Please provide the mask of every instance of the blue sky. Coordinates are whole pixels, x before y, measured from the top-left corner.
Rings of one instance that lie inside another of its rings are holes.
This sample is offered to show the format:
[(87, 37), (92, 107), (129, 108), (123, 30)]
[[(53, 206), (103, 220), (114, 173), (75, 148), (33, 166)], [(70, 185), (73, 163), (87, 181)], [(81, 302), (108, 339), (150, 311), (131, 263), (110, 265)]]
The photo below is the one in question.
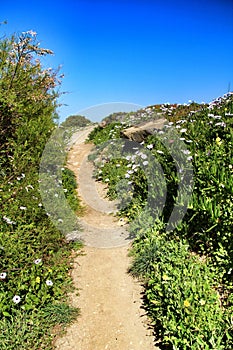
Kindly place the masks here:
[[(54, 67), (62, 64), (62, 71), (65, 75), (60, 89), (69, 93), (63, 95), (59, 102), (67, 104), (58, 110), (62, 121), (71, 114), (75, 114), (94, 105), (122, 102), (118, 107), (122, 109), (122, 103), (130, 103), (144, 106), (159, 103), (185, 103), (191, 100), (208, 102), (228, 91), (233, 89), (233, 0), (185, 0), (172, 1), (132, 0), (92, 0), (30, 1), (26, 0), (22, 1), (0, 1), (0, 22), (7, 20), (8, 24), (0, 27), (0, 35), (29, 30), (37, 31), (40, 45), (54, 51), (55, 55), (46, 60), (46, 65)], [(96, 114), (93, 119), (101, 118)]]

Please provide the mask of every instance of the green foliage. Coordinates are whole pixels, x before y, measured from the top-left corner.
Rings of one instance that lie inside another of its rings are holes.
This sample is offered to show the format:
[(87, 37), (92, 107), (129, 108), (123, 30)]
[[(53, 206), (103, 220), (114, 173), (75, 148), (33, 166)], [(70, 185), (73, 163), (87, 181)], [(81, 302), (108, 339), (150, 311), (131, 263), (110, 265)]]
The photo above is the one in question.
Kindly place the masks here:
[[(233, 167), (232, 160), (233, 129), (233, 98), (231, 93), (220, 100), (208, 105), (198, 105), (193, 103), (189, 106), (166, 107), (167, 119), (171, 121), (166, 127), (166, 133), (160, 137), (156, 133), (146, 138), (143, 147), (138, 147), (130, 157), (111, 157), (111, 149), (100, 146), (107, 140), (117, 138), (120, 134), (112, 138), (110, 131), (115, 128), (113, 124), (107, 125), (106, 129), (97, 128), (91, 137), (98, 146), (98, 152), (92, 157), (96, 166), (96, 178), (108, 184), (110, 198), (116, 198), (119, 193), (119, 186), (123, 186), (121, 197), (124, 202), (120, 214), (128, 217), (131, 222), (130, 231), (135, 238), (131, 253), (134, 259), (130, 272), (144, 280), (145, 289), (145, 305), (154, 325), (158, 337), (167, 349), (196, 349), (229, 350), (233, 347), (232, 314), (233, 309), (232, 296), (233, 282), (232, 277), (233, 245), (232, 241), (233, 222), (232, 191), (233, 187), (232, 176)], [(179, 182), (186, 171), (187, 175), (192, 167), (193, 171), (193, 189), (191, 201), (187, 202), (187, 212), (182, 221), (167, 233), (166, 229), (169, 218), (176, 204), (182, 209), (182, 202), (186, 201), (185, 194), (177, 198)], [(162, 213), (157, 213), (155, 208), (147, 206), (149, 200), (161, 206), (167, 188), (167, 194)], [(180, 175), (177, 170), (179, 163), (184, 163), (183, 153), (188, 160)], [(152, 166), (156, 158), (163, 170)], [(182, 142), (175, 145), (177, 132)], [(154, 178), (147, 177), (152, 171)], [(126, 179), (129, 186), (122, 185)], [(172, 158), (176, 153), (176, 159)], [(130, 197), (124, 198), (124, 194)]]
[(201, 260), (198, 256), (190, 254), (188, 243), (180, 240), (171, 240), (168, 235), (163, 234), (163, 231), (159, 225), (152, 230), (145, 233), (143, 239), (137, 239), (134, 243), (134, 249), (133, 253), (135, 258), (131, 271), (135, 276), (143, 277), (145, 282), (147, 309), (153, 321), (157, 336), (170, 349), (172, 343), (173, 349), (230, 349), (232, 344), (232, 333), (230, 317), (230, 310), (225, 312), (222, 306), (222, 301), (217, 291), (215, 272), (212, 271), (207, 261)]
[(72, 115), (68, 117), (67, 117), (65, 121), (61, 123), (61, 127), (62, 126), (66, 128), (71, 127), (75, 127), (79, 128), (80, 127), (84, 127), (92, 123), (91, 122), (91, 121), (85, 117), (80, 115)]
[[(34, 33), (30, 31), (18, 36), (13, 36), (0, 41), (0, 154), (1, 176), (0, 189), (1, 194), (0, 203), (0, 310), (1, 317), (0, 326), (0, 349), (52, 349), (52, 342), (51, 329), (57, 323), (69, 322), (75, 314), (74, 310), (69, 308), (66, 304), (67, 292), (72, 290), (72, 281), (68, 274), (71, 260), (72, 244), (67, 243), (64, 237), (52, 223), (42, 203), (39, 174), (40, 160), (46, 145), (53, 131), (56, 127), (55, 123), (59, 81), (58, 72), (51, 69), (45, 69), (41, 66), (40, 57), (51, 53), (50, 50), (40, 48)], [(65, 170), (63, 177), (67, 200), (74, 211), (79, 207), (75, 194), (76, 185), (71, 171)]]
[(109, 124), (105, 127), (98, 126), (89, 134), (88, 141), (92, 141), (95, 145), (98, 145), (103, 143), (111, 139), (115, 139), (120, 137), (120, 132), (123, 128), (123, 125), (120, 123), (114, 122)]
[(75, 211), (79, 210), (79, 213), (81, 210), (81, 206), (77, 196), (77, 191), (76, 193), (77, 186), (75, 174), (69, 169), (68, 168), (64, 168), (62, 172), (62, 178), (63, 190), (64, 190), (67, 201), (73, 211)]
[[(66, 304), (61, 302), (56, 304), (51, 304), (40, 310), (32, 310), (28, 312), (22, 312), (21, 310), (17, 310), (14, 317), (3, 318), (0, 324), (0, 339), (1, 349), (6, 350), (12, 350), (16, 349), (19, 350), (38, 349), (51, 350), (54, 348), (52, 344), (52, 336), (48, 337), (48, 334), (52, 325), (59, 325), (63, 328), (77, 317), (80, 312), (76, 309), (71, 307)], [(40, 341), (44, 339), (43, 343)]]

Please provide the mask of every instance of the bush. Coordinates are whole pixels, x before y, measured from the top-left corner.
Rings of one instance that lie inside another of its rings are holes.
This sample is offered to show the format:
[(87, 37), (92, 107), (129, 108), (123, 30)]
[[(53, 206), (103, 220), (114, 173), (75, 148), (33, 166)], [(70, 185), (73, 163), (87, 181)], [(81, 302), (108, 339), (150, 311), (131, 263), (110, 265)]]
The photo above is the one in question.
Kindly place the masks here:
[[(119, 192), (119, 187), (126, 179), (128, 185), (123, 185), (122, 201), (125, 195), (129, 195), (119, 215), (127, 216), (131, 222), (130, 231), (132, 237), (136, 237), (133, 243), (131, 273), (142, 279), (145, 287), (145, 306), (152, 319), (155, 330), (163, 345), (169, 349), (225, 349), (230, 350), (233, 346), (232, 320), (231, 315), (233, 308), (232, 298), (233, 281), (232, 208), (232, 154), (233, 134), (232, 130), (233, 104), (233, 94), (230, 93), (212, 103), (201, 106), (195, 105), (173, 108), (163, 106), (164, 115), (170, 121), (162, 131), (146, 138), (143, 146), (139, 145), (130, 156), (114, 158), (111, 154), (111, 148), (100, 146), (107, 140), (117, 138), (121, 135), (111, 131), (116, 127), (109, 123), (105, 129), (97, 128), (91, 136), (98, 147), (97, 155), (93, 156), (96, 167), (96, 177), (108, 184), (110, 198), (115, 198)], [(193, 172), (193, 188), (191, 200), (184, 193), (189, 190), (189, 182), (183, 184), (183, 193), (178, 198), (179, 184)], [(182, 221), (175, 223), (167, 230), (170, 217), (176, 207), (178, 214), (186, 205), (187, 211)], [(148, 200), (152, 200), (157, 206), (148, 207)], [(159, 161), (160, 166), (154, 167), (151, 162), (156, 163), (155, 158)], [(176, 135), (182, 140), (181, 148), (177, 142)], [(179, 163), (184, 164), (179, 175)], [(177, 157), (173, 158), (173, 144)], [(163, 212), (156, 210), (163, 205)], [(147, 177), (153, 171), (153, 177)]]
[[(73, 246), (65, 241), (64, 237), (52, 223), (43, 205), (40, 193), (39, 182), (39, 173), (40, 161), (44, 148), (56, 126), (57, 113), (56, 112), (59, 80), (58, 71), (50, 69), (43, 69), (39, 58), (53, 52), (46, 49), (41, 49), (37, 43), (35, 34), (31, 31), (22, 34), (18, 37), (14, 35), (10, 38), (6, 38), (0, 41), (0, 133), (1, 140), (0, 149), (1, 180), (0, 219), (0, 312), (1, 316), (0, 327), (1, 332), (0, 341), (0, 349), (50, 349), (52, 342), (51, 328), (64, 317), (64, 322), (71, 320), (75, 313), (65, 303), (68, 291), (72, 290), (72, 281), (68, 274), (70, 268), (71, 256)], [(75, 196), (75, 189), (74, 176), (70, 171), (66, 170), (63, 177), (64, 184), (67, 188), (66, 196), (70, 205), (76, 210), (79, 205)]]

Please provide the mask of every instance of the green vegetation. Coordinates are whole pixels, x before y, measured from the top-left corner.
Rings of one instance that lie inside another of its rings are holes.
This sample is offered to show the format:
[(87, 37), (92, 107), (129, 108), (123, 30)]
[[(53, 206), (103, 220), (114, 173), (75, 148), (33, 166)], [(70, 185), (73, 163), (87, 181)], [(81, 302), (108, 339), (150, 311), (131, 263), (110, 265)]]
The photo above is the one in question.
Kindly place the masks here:
[(88, 126), (90, 123), (91, 125), (91, 121), (85, 117), (80, 115), (74, 115), (67, 117), (65, 121), (61, 123), (61, 126), (68, 128), (70, 127), (77, 128)]
[[(233, 326), (232, 322), (233, 300), (232, 292), (233, 282), (233, 242), (232, 237), (233, 227), (232, 174), (233, 170), (232, 157), (233, 135), (232, 128), (233, 118), (233, 94), (229, 93), (210, 104), (186, 106), (162, 106), (163, 115), (170, 121), (162, 130), (148, 137), (143, 144), (134, 145), (128, 153), (118, 152), (113, 143), (120, 145), (118, 128), (122, 130), (123, 125), (108, 124), (106, 129), (96, 128), (90, 136), (97, 146), (97, 152), (91, 156), (96, 166), (96, 178), (109, 184), (109, 197), (113, 199), (120, 195), (121, 200), (120, 215), (127, 216), (130, 222), (130, 233), (135, 237), (131, 253), (134, 261), (130, 269), (131, 273), (143, 280), (145, 288), (145, 306), (152, 320), (158, 339), (168, 349), (202, 350), (201, 349), (229, 350), (233, 348)], [(173, 229), (167, 229), (170, 216), (176, 204), (179, 212), (186, 201), (185, 193), (188, 189), (188, 183), (185, 184), (183, 194), (177, 198), (179, 184), (192, 169), (193, 179), (191, 200), (187, 204), (187, 210), (181, 222), (173, 222)], [(179, 162), (186, 165), (179, 171)]]
[(106, 141), (113, 138), (119, 138), (120, 136), (120, 132), (123, 128), (123, 125), (120, 123), (114, 122), (109, 124), (105, 127), (98, 126), (90, 133), (87, 141), (91, 141), (96, 145), (101, 144)]
[[(50, 68), (43, 69), (39, 57), (51, 54), (50, 50), (40, 48), (34, 32), (30, 31), (18, 36), (14, 35), (9, 38), (4, 38), (0, 42), (0, 167), (1, 184), (0, 189), (0, 253), (1, 257), (0, 268), (0, 349), (52, 349), (52, 330), (54, 326), (69, 323), (79, 312), (66, 304), (67, 292), (72, 290), (72, 281), (68, 274), (73, 248), (72, 244), (67, 242), (62, 234), (52, 223), (45, 210), (40, 196), (39, 179), (39, 166), (43, 150), (52, 133), (57, 127), (56, 123), (57, 117), (56, 108), (59, 95), (58, 89), (60, 82), (59, 72)], [(80, 207), (75, 194), (75, 183), (73, 174), (65, 168), (62, 178), (63, 184), (67, 190), (65, 194), (70, 205), (75, 211)]]

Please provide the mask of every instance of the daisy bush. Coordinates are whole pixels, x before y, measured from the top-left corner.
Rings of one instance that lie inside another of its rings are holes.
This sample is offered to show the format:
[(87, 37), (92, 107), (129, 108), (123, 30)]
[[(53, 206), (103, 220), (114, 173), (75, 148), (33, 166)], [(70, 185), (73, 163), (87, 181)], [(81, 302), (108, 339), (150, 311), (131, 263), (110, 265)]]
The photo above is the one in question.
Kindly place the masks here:
[[(185, 105), (174, 105), (166, 104), (156, 108), (157, 112), (168, 120), (162, 130), (157, 130), (140, 144), (131, 148), (130, 155), (117, 156), (117, 151), (111, 156), (112, 150), (109, 143), (114, 142), (121, 134), (110, 133), (111, 128), (115, 128), (114, 123), (107, 125), (108, 131), (94, 130), (91, 136), (97, 145), (97, 152), (92, 157), (96, 167), (96, 179), (103, 181), (108, 185), (110, 199), (119, 198), (124, 202), (118, 214), (128, 218), (130, 234), (134, 237), (132, 250), (133, 262), (130, 268), (131, 273), (143, 281), (145, 289), (145, 306), (151, 318), (159, 343), (167, 349), (201, 349), (230, 350), (233, 346), (232, 320), (233, 254), (232, 236), (233, 228), (232, 192), (233, 186), (232, 178), (233, 166), (232, 162), (233, 122), (233, 93), (229, 93), (209, 103), (198, 104), (192, 101)], [(168, 229), (169, 219), (173, 212), (175, 205), (181, 212), (182, 203), (186, 203), (186, 211), (181, 220)], [(184, 186), (184, 195), (178, 196), (180, 183), (190, 171), (192, 171), (192, 191), (186, 199), (185, 189), (189, 189), (188, 182)], [(108, 133), (108, 147), (103, 148)], [(142, 122), (147, 110), (142, 110)], [(157, 205), (148, 206), (148, 200)], [(118, 127), (123, 129), (127, 126), (122, 124)], [(148, 173), (154, 173), (153, 177), (148, 177)], [(186, 165), (179, 168), (179, 162)], [(151, 106), (150, 111), (155, 109)]]

